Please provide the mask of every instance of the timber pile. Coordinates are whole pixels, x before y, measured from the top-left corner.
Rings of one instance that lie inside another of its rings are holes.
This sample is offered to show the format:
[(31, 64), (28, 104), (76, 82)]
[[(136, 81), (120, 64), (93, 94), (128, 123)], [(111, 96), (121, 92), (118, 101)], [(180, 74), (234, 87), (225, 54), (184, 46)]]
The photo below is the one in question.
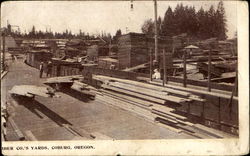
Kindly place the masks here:
[(175, 113), (175, 109), (166, 106), (166, 103), (172, 102), (175, 103), (189, 103), (193, 101), (197, 101), (204, 102), (204, 100), (199, 97), (188, 92), (175, 89), (171, 88), (164, 88), (162, 87), (140, 82), (110, 77), (98, 75), (95, 75), (93, 78), (102, 82), (101, 88), (98, 93), (96, 97), (100, 101), (123, 109), (132, 112), (141, 117), (151, 122), (153, 122), (159, 125), (177, 133), (185, 133), (189, 135), (193, 136), (197, 138), (215, 138), (234, 137), (231, 135), (229, 135), (223, 132), (217, 131), (207, 127), (188, 121), (187, 117), (180, 115)]
[(93, 98), (94, 97), (96, 96), (96, 92), (95, 94), (96, 89), (95, 88), (88, 85), (79, 81), (74, 81), (73, 86), (72, 84), (71, 89), (76, 90), (74, 91), (80, 92), (80, 93), (88, 96)]
[(73, 83), (74, 80), (79, 80), (83, 79), (83, 76), (81, 75), (75, 75), (71, 76), (67, 76), (55, 77), (49, 78), (43, 83), (45, 84), (49, 84), (47, 85), (51, 84), (64, 83)]
[[(118, 40), (118, 55), (119, 65), (120, 69), (123, 69), (133, 67), (142, 64), (147, 63), (149, 60), (150, 55), (149, 54), (149, 49), (153, 49), (154, 47), (154, 38), (146, 36), (145, 34), (135, 33), (127, 33), (129, 34), (122, 35)], [(159, 38), (158, 41), (159, 55), (163, 54), (162, 53), (163, 48), (164, 49), (166, 50), (166, 66), (172, 66), (172, 55), (168, 54), (168, 53), (172, 52), (172, 41), (170, 38), (167, 37), (163, 38)]]
[(183, 132), (194, 136), (198, 138), (218, 138), (222, 137), (217, 135), (208, 133), (208, 131), (198, 129), (196, 124), (188, 121), (187, 117), (180, 115), (175, 113), (175, 109), (166, 106), (166, 102), (181, 103), (188, 103), (196, 100), (200, 101), (204, 101), (203, 99), (188, 92), (177, 90), (170, 88), (165, 88), (144, 83), (135, 81), (120, 79), (111, 77), (96, 75), (93, 78), (102, 82), (101, 88), (96, 98), (100, 101), (123, 109), (132, 112), (145, 119), (160, 125), (172, 131), (179, 133)]
[(55, 95), (54, 91), (49, 88), (45, 87), (38, 86), (32, 85), (16, 85), (8, 92), (12, 95), (17, 96), (25, 96), (30, 98), (34, 98), (36, 96), (49, 97), (53, 97)]
[[(89, 85), (82, 82), (84, 79), (85, 78), (81, 75), (75, 75), (73, 76), (66, 76), (60, 77), (48, 78), (44, 83), (44, 84), (49, 85), (53, 87), (58, 90), (61, 90), (59, 89), (67, 87), (69, 88), (80, 93), (81, 94), (83, 94), (91, 98), (94, 98), (96, 96), (96, 92), (97, 90), (93, 87)], [(59, 85), (61, 86), (58, 86)]]
[(147, 47), (147, 43), (145, 35), (143, 34), (129, 33), (131, 34), (124, 35), (119, 38), (118, 43), (118, 57), (120, 68), (132, 67), (140, 64), (145, 63), (149, 60), (148, 50)]

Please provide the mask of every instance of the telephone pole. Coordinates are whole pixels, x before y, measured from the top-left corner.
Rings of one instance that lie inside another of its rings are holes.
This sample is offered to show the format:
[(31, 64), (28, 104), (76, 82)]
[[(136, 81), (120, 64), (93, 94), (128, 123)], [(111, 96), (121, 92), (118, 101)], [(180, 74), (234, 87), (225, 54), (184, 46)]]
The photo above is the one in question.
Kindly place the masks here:
[(154, 0), (154, 6), (155, 20), (155, 24), (154, 22), (155, 28), (155, 58), (154, 63), (157, 64), (158, 62), (158, 35), (157, 20), (157, 0)]

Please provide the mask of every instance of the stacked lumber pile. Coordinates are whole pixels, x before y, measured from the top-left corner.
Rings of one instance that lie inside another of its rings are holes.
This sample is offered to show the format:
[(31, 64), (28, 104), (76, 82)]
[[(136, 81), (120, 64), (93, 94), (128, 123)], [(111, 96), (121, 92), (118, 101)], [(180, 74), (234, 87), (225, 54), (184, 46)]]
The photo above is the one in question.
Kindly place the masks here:
[[(131, 33), (123, 35), (118, 39), (118, 55), (119, 65), (120, 69), (123, 69), (132, 67), (149, 62), (150, 53), (150, 49), (154, 50), (154, 38), (146, 36), (145, 34), (135, 33)], [(165, 49), (167, 54), (168, 53), (172, 52), (172, 39), (166, 37), (164, 38), (160, 38), (158, 39), (158, 43), (159, 55), (162, 56), (162, 50)], [(166, 66), (172, 66), (172, 55), (166, 54)]]
[(96, 89), (93, 87), (79, 81), (74, 81), (73, 86), (72, 84), (71, 89), (76, 90), (74, 91), (80, 92), (80, 93), (88, 96), (92, 98), (94, 98), (96, 95)]
[(146, 38), (144, 34), (131, 33), (126, 35), (121, 36), (118, 40), (118, 57), (120, 68), (124, 69), (124, 68), (128, 67), (132, 67), (137, 65), (142, 64), (148, 61), (149, 59), (148, 51), (147, 47), (147, 43)]
[(176, 90), (172, 88), (166, 88), (140, 82), (98, 75), (95, 75), (93, 78), (103, 83), (96, 97), (100, 101), (107, 104), (132, 112), (141, 117), (160, 126), (164, 127), (172, 131), (179, 133), (185, 133), (189, 135), (193, 136), (197, 138), (216, 138), (233, 137), (233, 136), (198, 124), (190, 122), (187, 117), (175, 113), (175, 109), (167, 106), (166, 103), (189, 103), (193, 101), (197, 101), (204, 102), (204, 100), (197, 96), (186, 91)]
[(86, 95), (91, 98), (94, 98), (96, 94), (96, 89), (93, 87), (89, 85), (82, 82), (84, 79), (85, 78), (81, 75), (75, 75), (73, 76), (69, 76), (57, 77), (49, 78), (43, 83), (50, 86), (51, 86), (57, 90), (66, 89), (64, 88), (69, 88), (82, 94)]
[(170, 130), (178, 133), (183, 132), (191, 133), (199, 138), (209, 138), (209, 135), (205, 136), (206, 135), (196, 134), (195, 124), (188, 121), (187, 117), (180, 115), (175, 113), (175, 109), (166, 106), (166, 102), (183, 103), (187, 103), (196, 100), (201, 101), (205, 101), (199, 97), (188, 92), (176, 90), (169, 88), (165, 88), (153, 85), (135, 81), (121, 79), (110, 77), (97, 75), (93, 78), (103, 82), (96, 99), (103, 102), (123, 109), (132, 112), (145, 119), (158, 124)]
[(56, 94), (55, 93), (52, 89), (45, 87), (38, 86), (32, 85), (15, 85), (10, 91), (9, 89), (9, 93), (12, 95), (17, 96), (23, 96), (31, 98), (34, 98), (36, 96), (48, 97), (52, 97)]

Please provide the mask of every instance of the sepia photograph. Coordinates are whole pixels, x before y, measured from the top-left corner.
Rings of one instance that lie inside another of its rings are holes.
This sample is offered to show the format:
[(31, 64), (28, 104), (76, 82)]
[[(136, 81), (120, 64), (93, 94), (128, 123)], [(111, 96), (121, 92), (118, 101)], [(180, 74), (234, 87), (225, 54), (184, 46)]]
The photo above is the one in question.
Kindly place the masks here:
[(2, 154), (7, 155), (51, 155), (68, 155), (84, 153), (88, 155), (122, 155), (161, 154), (217, 154), (216, 150), (223, 154), (241, 154), (249, 151), (249, 77), (248, 24), (248, 5), (241, 1), (215, 0), (209, 1), (145, 0), (96, 1), (6, 1), (1, 3), (1, 33), (0, 40), (1, 62), (1, 128)]

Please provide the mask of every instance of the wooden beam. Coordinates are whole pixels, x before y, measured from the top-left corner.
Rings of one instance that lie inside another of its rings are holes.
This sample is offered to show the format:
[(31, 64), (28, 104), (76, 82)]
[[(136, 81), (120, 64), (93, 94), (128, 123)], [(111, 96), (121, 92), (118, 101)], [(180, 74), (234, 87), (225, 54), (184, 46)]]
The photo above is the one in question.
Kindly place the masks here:
[(30, 130), (26, 130), (28, 131), (25, 131), (25, 133), (27, 137), (30, 141), (37, 141), (37, 139)]
[(137, 93), (129, 91), (126, 91), (126, 90), (113, 87), (109, 86), (104, 84), (105, 85), (102, 85), (103, 88), (118, 92), (133, 96), (137, 97), (141, 99), (149, 101), (154, 102), (161, 104), (165, 104), (165, 100), (163, 100), (147, 96)]
[(131, 85), (125, 84), (114, 82), (110, 82), (109, 85), (119, 88), (124, 89), (128, 91), (130, 91), (145, 95), (152, 97), (154, 97), (160, 99), (177, 103), (183, 103), (192, 101), (192, 99), (177, 97), (179, 96), (168, 95), (167, 93), (159, 91), (152, 90), (140, 87), (138, 87)]
[(97, 96), (96, 99), (98, 99), (98, 100), (103, 102), (103, 103), (112, 105), (116, 107), (118, 107), (127, 111), (128, 111), (132, 112), (145, 119), (151, 122), (154, 122), (155, 119), (153, 115), (152, 117), (151, 111), (150, 113), (149, 111), (140, 109), (140, 111), (136, 108), (132, 106), (127, 103), (121, 101), (110, 97), (104, 96), (101, 97)]
[(208, 91), (211, 92), (211, 55), (212, 51), (211, 48), (209, 51), (208, 64), (209, 62), (208, 67)]
[(90, 136), (97, 140), (112, 140), (114, 139), (110, 137), (101, 133), (97, 132), (94, 132), (90, 134)]
[(163, 77), (163, 86), (165, 86), (166, 80), (166, 60), (165, 49), (163, 49), (163, 74), (164, 72)]
[(152, 50), (151, 47), (149, 53), (150, 51), (150, 79), (152, 82), (152, 70), (153, 66), (152, 68), (153, 61)]
[(8, 120), (13, 128), (15, 132), (15, 133), (17, 136), (19, 140), (25, 140), (25, 137), (21, 130), (20, 130), (14, 121), (10, 116), (8, 119)]
[(139, 86), (145, 88), (158, 91), (164, 91), (170, 93), (184, 96), (188, 96), (192, 95), (191, 93), (187, 92), (174, 89), (170, 88), (163, 87), (157, 86), (150, 84), (140, 82), (129, 80), (122, 79), (111, 77), (104, 76), (98, 75), (94, 76), (93, 78), (104, 82), (111, 81), (115, 81), (131, 85)]
[(186, 87), (187, 80), (186, 71), (186, 50), (184, 50), (183, 61), (183, 86)]
[(128, 101), (128, 100), (132, 102), (137, 103), (140, 105), (144, 106), (145, 107), (149, 107), (153, 105), (153, 103), (143, 100), (129, 96), (122, 94), (117, 93), (110, 91), (106, 90), (102, 90), (102, 92), (103, 92), (110, 95), (116, 96), (122, 98), (123, 98), (123, 99)]

